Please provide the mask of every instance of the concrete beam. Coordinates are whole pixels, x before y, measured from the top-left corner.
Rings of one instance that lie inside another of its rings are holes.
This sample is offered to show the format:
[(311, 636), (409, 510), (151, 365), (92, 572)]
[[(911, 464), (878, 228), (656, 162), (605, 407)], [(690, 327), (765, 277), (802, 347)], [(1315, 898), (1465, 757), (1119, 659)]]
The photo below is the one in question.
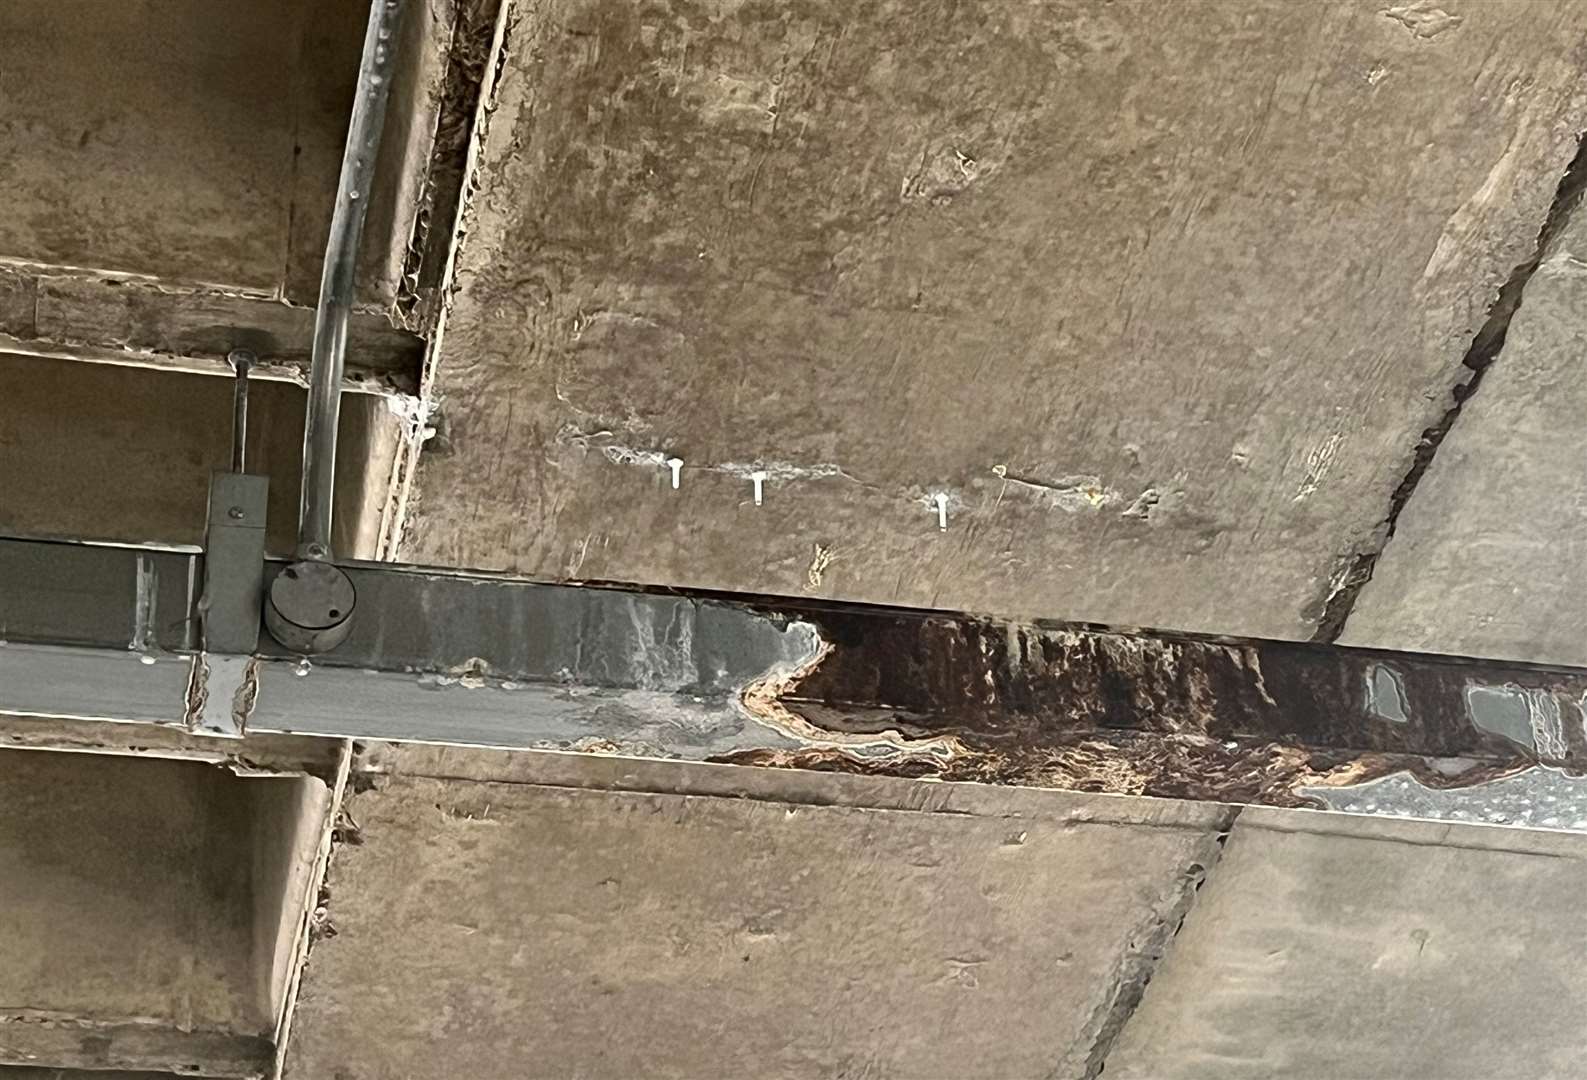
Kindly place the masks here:
[(337, 741), (311, 737), (297, 738), (255, 734), (243, 744), (236, 739), (198, 735), (176, 728), (146, 724), (79, 720), (70, 721), (0, 714), (0, 749), (24, 749), (176, 760), (221, 765), (240, 775), (310, 775), (330, 784), (337, 773), (341, 747)]
[[(306, 385), (315, 310), (264, 296), (169, 286), (152, 280), (66, 274), (56, 270), (0, 266), (0, 352), (206, 374), (231, 375), (225, 356), (234, 348), (250, 348), (260, 358), (256, 376)], [(385, 316), (366, 312), (354, 316), (349, 331), (347, 390), (393, 395), (410, 393), (416, 388), (423, 343), (418, 336), (393, 328)]]
[(171, 1080), (175, 1073), (129, 1072), (121, 1070), (91, 1070), (61, 1069), (26, 1066), (6, 1067), (4, 1074), (8, 1080)]
[[(16, 1063), (51, 1080), (60, 1075), (75, 1080), (100, 1080), (104, 1076), (130, 1075), (135, 1080), (167, 1080), (182, 1075), (221, 1080), (263, 1080), (273, 1053), (268, 1040), (258, 1037), (179, 1029), (145, 1023), (110, 1024), (76, 1018), (38, 1021), (9, 1013), (0, 1018), (0, 1074), (11, 1080), (11, 1069)], [(196, 1065), (204, 1071), (197, 1073), (190, 1071)]]

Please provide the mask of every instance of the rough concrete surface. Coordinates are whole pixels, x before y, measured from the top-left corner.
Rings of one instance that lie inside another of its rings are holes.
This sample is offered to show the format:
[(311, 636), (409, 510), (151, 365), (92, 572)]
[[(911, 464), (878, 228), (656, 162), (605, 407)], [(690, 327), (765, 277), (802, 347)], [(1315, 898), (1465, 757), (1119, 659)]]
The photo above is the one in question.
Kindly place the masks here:
[(262, 783), (248, 789), (252, 830), (246, 841), (251, 852), (252, 941), (251, 963), (257, 998), (268, 1004), (273, 1028), (277, 1024), (296, 976), (309, 914), (317, 893), (321, 842), (331, 823), (331, 794), (326, 784), (310, 781)]
[[(269, 292), (279, 287), (283, 272), (293, 190), (295, 32), (300, 17), (283, 18), (280, 4), (254, 2), (217, 6), (200, 0), (60, 4), (49, 0), (11, 0), (0, 11), (0, 82), (6, 105), (0, 128), (0, 183), (9, 194), (0, 221), (0, 254), (39, 262), (149, 274)], [(104, 179), (115, 175), (113, 195)]]
[(83, 1080), (97, 1080), (103, 1072), (131, 1071), (137, 1077), (150, 1070), (157, 1075), (188, 1075), (223, 1080), (262, 1080), (271, 1064), (271, 1044), (266, 1037), (181, 1029), (153, 1024), (144, 1021), (113, 1025), (72, 1018), (59, 1021), (26, 1021), (22, 1026), (13, 1022), (0, 1029), (6, 1040), (0, 1047), (0, 1055), (30, 1063), (70, 1061), (64, 1075)]
[[(310, 779), (251, 779), (203, 764), (11, 750), (0, 754), (0, 1062), (113, 1067), (166, 1052), (160, 1064), (181, 1065), (207, 1040), (228, 1051), (227, 1035), (252, 1040), (272, 1031), (282, 989), (275, 959), (292, 881), (302, 894), (301, 860), (292, 846), (301, 822), (323, 812), (324, 786)], [(181, 1042), (188, 1033), (201, 1038), (186, 1052)]]
[(1578, 900), (1587, 884), (1587, 855), (1577, 837), (1251, 810), (1244, 814), (1137, 1010), (1106, 1061), (1107, 1080), (1494, 1080), (1503, 1076), (1542, 1080), (1580, 1076), (1587, 1038), (1578, 1020), (1587, 992), (1587, 917)]
[[(0, 181), (9, 195), (0, 216), (0, 258), (150, 276), (286, 297), (314, 304), (368, 9), (367, 0), (236, 0), (221, 6), (201, 0), (55, 3), (50, 0), (11, 0), (0, 9)], [(422, 167), (433, 132), (449, 24), (439, 0), (414, 1), (405, 28), (383, 162), (389, 165), (376, 189), (361, 264), (359, 298), (389, 308), (396, 294), (407, 244), (417, 216)]]
[(1468, 399), (1398, 521), (1396, 531), (1359, 596), (1342, 639), (1347, 644), (1436, 651), (1578, 665), (1587, 664), (1587, 641), (1581, 617), (1587, 602), (1587, 460), (1578, 437), (1587, 397), (1581, 359), (1587, 352), (1587, 215), (1577, 206), (1526, 285), (1502, 349)]
[(386, 775), (419, 776), (436, 779), (756, 800), (785, 804), (1050, 821), (1075, 826), (1097, 823), (1216, 832), (1226, 828), (1234, 810), (1222, 804), (1002, 786), (965, 782), (936, 782), (884, 776), (529, 751), (401, 743), (363, 742), (352, 764), (354, 774), (364, 778)]
[[(1468, 342), (1510, 268), (1526, 259), (1587, 112), (1587, 94), (1568, 46), (1587, 25), (1580, 5), (1443, 3), (1437, 18), (1426, 5), (1250, 3), (1161, 7), (1078, 0), (1035, 6), (936, 3), (654, 4), (567, 0), (513, 5), (436, 377), (442, 423), (423, 460), (407, 555), (583, 579), (629, 579), (1281, 636), (1307, 636), (1349, 557), (1373, 545), (1420, 432), (1443, 411)], [(765, 506), (754, 507), (748, 474), (758, 462), (768, 473)], [(670, 490), (662, 457), (683, 458), (682, 488)], [(948, 495), (945, 533), (927, 497)]]
[(12, 749), (35, 749), (233, 764), (251, 771), (305, 774), (327, 780), (336, 773), (340, 745), (334, 740), (253, 734), (244, 742), (226, 738), (192, 735), (179, 728), (157, 725), (26, 717), (0, 714), (0, 746)]
[[(105, 362), (229, 373), (226, 356), (234, 349), (253, 350), (258, 361), (254, 376), (271, 367), (291, 369), (296, 381), (304, 381), (311, 360), (314, 308), (210, 289), (175, 287), (168, 283), (134, 282), (124, 278), (0, 265), (0, 350)], [(360, 311), (349, 320), (347, 377), (366, 385), (411, 390), (416, 384), (424, 342), (394, 328), (383, 315)]]
[[(0, 531), (23, 535), (51, 535), (136, 542), (197, 543), (202, 541), (210, 473), (230, 467), (233, 386), (230, 379), (0, 354)], [(338, 450), (337, 534), (344, 550), (363, 556), (373, 555), (399, 427), (382, 399), (364, 395), (345, 396)], [(272, 552), (289, 552), (295, 546), (305, 392), (292, 384), (257, 382), (250, 389), (248, 471), (271, 476), (269, 541)]]
[(331, 935), (313, 949), (298, 1006), (286, 1075), (296, 1078), (608, 1077), (659, 1076), (1036, 1077), (1079, 1074), (1109, 1012), (1118, 971), (1184, 897), (1189, 879), (1215, 846), (1211, 828), (807, 806), (758, 801), (392, 777), (348, 803), (357, 839), (338, 848), (328, 885)]

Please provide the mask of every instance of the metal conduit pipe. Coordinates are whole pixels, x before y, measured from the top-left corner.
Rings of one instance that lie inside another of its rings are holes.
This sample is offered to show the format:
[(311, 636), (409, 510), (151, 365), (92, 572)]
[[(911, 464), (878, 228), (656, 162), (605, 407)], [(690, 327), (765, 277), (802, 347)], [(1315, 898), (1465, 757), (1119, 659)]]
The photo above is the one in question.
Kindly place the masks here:
[(246, 473), (247, 455), (247, 432), (249, 377), (252, 366), (256, 361), (256, 355), (248, 350), (233, 349), (227, 357), (235, 377), (234, 384), (231, 472), (241, 474)]
[(403, 0), (372, 0), (323, 268), (314, 332), (303, 451), (298, 558), (327, 559), (331, 557), (335, 458), (349, 316), (352, 308), (356, 268), (383, 126), (397, 44), (397, 23)]
[(275, 640), (301, 654), (321, 654), (339, 646), (351, 631), (357, 591), (347, 573), (333, 564), (332, 532), (335, 461), (349, 317), (353, 303), (356, 268), (383, 126), (397, 44), (397, 26), (402, 0), (372, 0), (324, 262), (316, 316), (305, 427), (297, 561), (281, 570), (268, 584), (263, 619)]

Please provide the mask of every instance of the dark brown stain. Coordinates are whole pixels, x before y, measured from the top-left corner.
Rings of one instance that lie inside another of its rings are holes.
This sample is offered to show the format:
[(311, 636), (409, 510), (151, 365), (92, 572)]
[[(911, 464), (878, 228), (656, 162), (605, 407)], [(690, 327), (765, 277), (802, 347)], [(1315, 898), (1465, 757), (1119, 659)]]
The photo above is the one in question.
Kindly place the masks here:
[[(1582, 733), (1580, 705), (1587, 673), (1418, 654), (1394, 654), (1301, 642), (1243, 641), (1065, 626), (1028, 626), (966, 616), (823, 607), (800, 611), (832, 646), (826, 657), (781, 697), (781, 705), (820, 730), (846, 734), (893, 732), (916, 738), (951, 736), (960, 751), (945, 761), (921, 755), (858, 756), (833, 748), (737, 753), (723, 761), (1282, 806), (1321, 805), (1298, 789), (1360, 783), (1405, 771), (1432, 789), (1474, 786), (1542, 763), (1587, 772), (1587, 739)], [(1468, 711), (1467, 691), (1472, 686), (1550, 692), (1561, 710), (1561, 752), (1544, 753), (1477, 725)], [(1400, 687), (1404, 721), (1383, 716), (1369, 703), (1368, 684), (1386, 666)]]
[(1406, 771), (1428, 787), (1444, 789), (1476, 786), (1532, 767), (1530, 762), (1472, 763), (1453, 775), (1440, 771), (1435, 759), (1401, 755), (1328, 753), (1270, 743), (1234, 747), (1175, 738), (1138, 736), (1123, 739), (1075, 738), (1066, 745), (996, 750), (973, 749), (945, 764), (918, 757), (894, 760), (856, 757), (840, 750), (826, 748), (795, 751), (748, 751), (712, 759), (724, 763), (1059, 789), (1071, 791), (1289, 807), (1325, 808), (1325, 802), (1299, 789), (1363, 783)]

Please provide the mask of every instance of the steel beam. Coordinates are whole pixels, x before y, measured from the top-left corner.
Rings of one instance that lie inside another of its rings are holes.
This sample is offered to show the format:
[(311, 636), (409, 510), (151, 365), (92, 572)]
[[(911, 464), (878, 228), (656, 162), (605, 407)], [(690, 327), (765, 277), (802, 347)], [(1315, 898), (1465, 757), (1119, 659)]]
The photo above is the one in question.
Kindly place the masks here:
[(587, 752), (653, 758), (823, 769), (1586, 830), (1587, 670), (1293, 642), (1238, 640), (783, 599), (566, 584), (385, 564), (343, 564), (357, 589), (360, 618), (344, 645), (309, 662), (266, 643), (256, 658), (225, 663), (200, 653), (194, 623), (203, 556), (197, 551), (0, 540), (0, 712), (200, 727), (208, 694), (222, 693), (246, 732)]

